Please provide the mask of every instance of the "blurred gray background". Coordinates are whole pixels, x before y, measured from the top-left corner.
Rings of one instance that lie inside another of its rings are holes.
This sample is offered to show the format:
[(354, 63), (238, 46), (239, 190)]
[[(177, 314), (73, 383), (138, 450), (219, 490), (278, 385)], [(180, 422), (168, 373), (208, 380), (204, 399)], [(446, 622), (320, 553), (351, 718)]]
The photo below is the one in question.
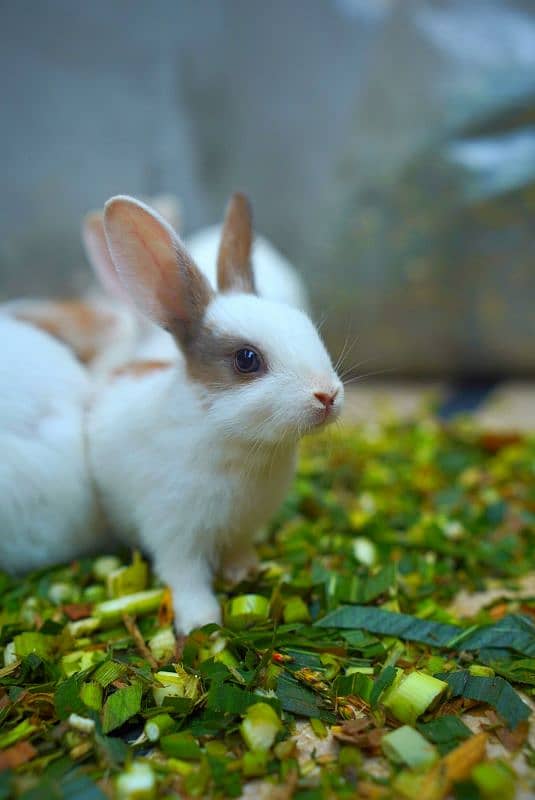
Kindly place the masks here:
[(271, 238), (304, 275), (318, 317), (326, 313), (325, 335), (335, 356), (348, 338), (358, 337), (352, 358), (366, 361), (365, 371), (387, 371), (391, 375), (531, 375), (535, 374), (535, 5), (532, 0), (231, 0), (78, 1), (74, 0), (4, 0), (1, 4), (0, 60), (2, 104), (0, 150), (3, 168), (0, 219), (0, 296), (70, 294), (84, 290), (91, 279), (80, 246), (79, 225), (82, 215), (114, 194), (176, 193), (182, 199), (186, 231), (220, 219), (227, 195), (236, 188), (246, 189), (253, 199), (258, 230)]

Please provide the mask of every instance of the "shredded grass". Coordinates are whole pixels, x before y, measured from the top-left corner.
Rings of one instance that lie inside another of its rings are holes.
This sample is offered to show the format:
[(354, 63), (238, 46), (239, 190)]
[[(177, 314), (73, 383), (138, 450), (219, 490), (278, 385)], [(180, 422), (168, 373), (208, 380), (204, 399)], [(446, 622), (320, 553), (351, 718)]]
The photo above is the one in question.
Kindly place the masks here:
[[(226, 627), (208, 626), (184, 638), (173, 634), (169, 592), (159, 585), (138, 553), (88, 560), (40, 571), (18, 581), (0, 574), (0, 625), (4, 662), (0, 667), (0, 798), (116, 798), (239, 797), (251, 780), (258, 796), (286, 798), (380, 798), (511, 797), (522, 787), (528, 791), (535, 761), (527, 739), (535, 684), (535, 591), (528, 588), (535, 571), (535, 439), (477, 433), (466, 422), (446, 428), (426, 418), (420, 422), (345, 429), (306, 442), (293, 489), (260, 547), (262, 566), (259, 575), (238, 585), (218, 584)], [(461, 593), (482, 602), (465, 617), (455, 600)]]

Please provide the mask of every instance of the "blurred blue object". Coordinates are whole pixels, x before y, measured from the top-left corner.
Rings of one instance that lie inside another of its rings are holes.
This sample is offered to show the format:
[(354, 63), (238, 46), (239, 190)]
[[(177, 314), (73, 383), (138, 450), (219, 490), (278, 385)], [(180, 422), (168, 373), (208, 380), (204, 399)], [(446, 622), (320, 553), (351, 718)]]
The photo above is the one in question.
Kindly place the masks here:
[(450, 161), (466, 170), (464, 189), (466, 201), (469, 203), (527, 187), (535, 181), (535, 126), (530, 125), (519, 131), (507, 132), (500, 136), (493, 136), (455, 141), (447, 147), (447, 155)]
[(489, 397), (499, 384), (499, 381), (483, 380), (478, 381), (466, 381), (450, 387), (446, 399), (437, 407), (437, 416), (441, 419), (446, 420), (450, 420), (455, 418), (459, 415), (471, 413), (481, 408)]

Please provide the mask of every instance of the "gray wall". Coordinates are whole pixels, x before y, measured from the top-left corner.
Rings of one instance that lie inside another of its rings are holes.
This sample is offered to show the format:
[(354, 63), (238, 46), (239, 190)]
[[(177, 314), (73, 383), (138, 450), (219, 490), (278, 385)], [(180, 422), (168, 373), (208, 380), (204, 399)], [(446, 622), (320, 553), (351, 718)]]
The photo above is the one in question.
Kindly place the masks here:
[(159, 0), (153, 2), (48, 0), (14, 0), (1, 3), (0, 64), (2, 87), (0, 234), (0, 295), (67, 293), (86, 287), (90, 277), (81, 252), (78, 229), (82, 214), (115, 193), (177, 192), (182, 199), (187, 230), (218, 219), (229, 191), (244, 187), (253, 198), (258, 226), (298, 265), (312, 291), (316, 309), (328, 312), (326, 331), (332, 350), (339, 350), (348, 333), (360, 336), (354, 359), (369, 359), (369, 370), (387, 368), (399, 373), (535, 371), (532, 306), (535, 299), (535, 246), (532, 219), (535, 168), (535, 19), (532, 2), (369, 0)]

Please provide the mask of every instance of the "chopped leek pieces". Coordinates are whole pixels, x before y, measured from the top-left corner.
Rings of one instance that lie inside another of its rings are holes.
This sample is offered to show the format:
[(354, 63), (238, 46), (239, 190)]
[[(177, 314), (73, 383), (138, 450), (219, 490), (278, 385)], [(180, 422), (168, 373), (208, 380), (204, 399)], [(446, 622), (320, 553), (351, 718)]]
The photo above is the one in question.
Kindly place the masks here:
[(293, 488), (260, 547), (261, 571), (238, 584), (216, 583), (225, 621), (179, 637), (173, 631), (170, 592), (158, 584), (141, 554), (107, 555), (38, 571), (21, 580), (0, 576), (0, 798), (152, 800), (185, 797), (240, 797), (248, 783), (258, 796), (318, 800), (322, 798), (476, 798), (490, 800), (533, 795), (535, 758), (528, 739), (535, 691), (535, 439), (477, 433), (465, 420), (445, 427), (426, 417), (419, 422), (330, 431), (305, 443)]

